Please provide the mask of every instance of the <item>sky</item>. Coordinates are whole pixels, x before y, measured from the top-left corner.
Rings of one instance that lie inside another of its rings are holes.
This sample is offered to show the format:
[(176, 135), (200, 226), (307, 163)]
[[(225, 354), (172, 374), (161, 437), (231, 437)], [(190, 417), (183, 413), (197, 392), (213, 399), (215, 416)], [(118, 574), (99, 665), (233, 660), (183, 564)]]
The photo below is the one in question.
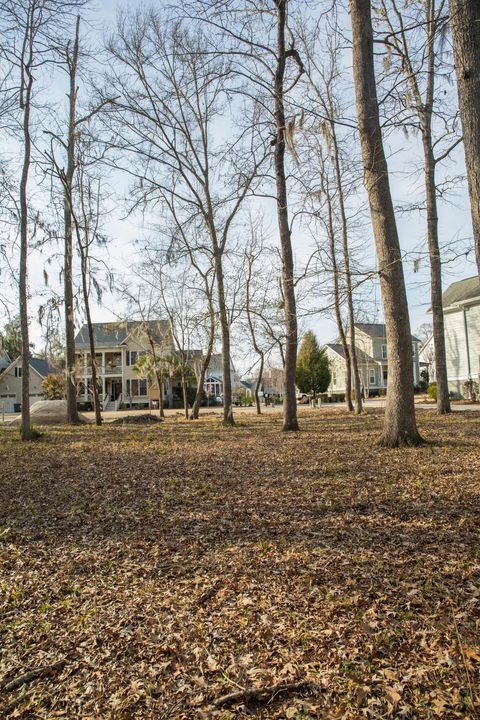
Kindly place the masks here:
[[(398, 212), (397, 219), (401, 245), (404, 256), (404, 268), (409, 304), (412, 331), (429, 321), (429, 275), (428, 262), (425, 256), (425, 218), (418, 213)], [(115, 209), (118, 204), (115, 195), (128, 194), (128, 184), (125, 179), (115, 176), (111, 205), (114, 209), (106, 220), (104, 229), (110, 240), (103, 258), (116, 277), (128, 281), (132, 269), (139, 260), (139, 251), (134, 242), (143, 238), (149, 230), (140, 217), (124, 218)], [(422, 195), (422, 175), (418, 165), (415, 170), (415, 160), (419, 158), (419, 142), (415, 137), (405, 138), (397, 135), (386, 140), (389, 163), (391, 186), (395, 206), (400, 207)], [(454, 192), (449, 195), (448, 202), (441, 202), (439, 208), (440, 243), (444, 247), (455, 241), (457, 246), (468, 245), (471, 234), (469, 203), (465, 180), (456, 181)], [(476, 274), (473, 252), (453, 260), (448, 249), (445, 256), (448, 260), (443, 266), (443, 278), (444, 288), (456, 280)], [(113, 0), (96, 1), (90, 14), (94, 21), (92, 31), (99, 36), (107, 34), (113, 28), (118, 3)], [(30, 283), (34, 296), (31, 303), (32, 320), (31, 333), (37, 349), (41, 347), (41, 331), (34, 319), (35, 309), (42, 300), (35, 296), (43, 284), (43, 261), (36, 254), (30, 265)], [(322, 343), (336, 340), (337, 334), (336, 325), (331, 314), (311, 315), (301, 319), (301, 329), (312, 329)], [(95, 304), (92, 316), (95, 322), (109, 321), (125, 318), (126, 309), (115, 293), (105, 292), (101, 305)], [(296, 228), (292, 237), (297, 267), (302, 267), (311, 250), (311, 239), (304, 230)], [(383, 321), (380, 290), (373, 282), (369, 288), (369, 300), (365, 308), (369, 321)], [(463, 147), (459, 146), (453, 153), (446, 166), (449, 173), (464, 176)], [(375, 267), (373, 243), (368, 225), (365, 230), (363, 261), (367, 267)], [(245, 371), (251, 364), (238, 347), (236, 365)], [(63, 96), (59, 80), (51, 89), (52, 96)], [(270, 225), (275, 229), (275, 210), (272, 202), (270, 210)], [(365, 196), (360, 192), (358, 202), (365, 205)], [(133, 0), (127, 4), (129, 8), (141, 5)], [(0, 316), (0, 326), (4, 324)]]

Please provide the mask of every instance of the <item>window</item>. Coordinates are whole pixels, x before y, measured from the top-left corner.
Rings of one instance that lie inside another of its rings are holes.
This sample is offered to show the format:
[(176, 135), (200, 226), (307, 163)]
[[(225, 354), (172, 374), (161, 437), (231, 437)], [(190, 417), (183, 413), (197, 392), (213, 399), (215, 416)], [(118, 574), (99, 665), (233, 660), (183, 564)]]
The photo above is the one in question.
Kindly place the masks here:
[(387, 346), (386, 344), (382, 344), (382, 359), (387, 359)]
[(22, 377), (22, 368), (20, 367), (15, 367), (15, 377), (19, 378)]
[(385, 368), (383, 371), (383, 378), (384, 384), (386, 384), (388, 379), (388, 372)]
[(126, 383), (128, 396), (147, 396), (147, 379), (142, 379), (139, 380), (135, 379), (127, 379)]
[(137, 359), (138, 354), (137, 351), (127, 351), (126, 356), (126, 365), (129, 366), (134, 365)]
[(376, 383), (376, 374), (374, 369), (369, 371), (369, 382), (372, 386), (373, 385)]

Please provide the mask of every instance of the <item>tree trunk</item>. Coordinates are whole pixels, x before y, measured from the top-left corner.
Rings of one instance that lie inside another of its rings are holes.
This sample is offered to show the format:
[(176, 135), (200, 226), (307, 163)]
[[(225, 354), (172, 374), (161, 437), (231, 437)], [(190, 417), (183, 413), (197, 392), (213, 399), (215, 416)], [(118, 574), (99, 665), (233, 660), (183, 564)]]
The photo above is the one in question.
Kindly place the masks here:
[(298, 431), (298, 426), (295, 382), (298, 336), (294, 275), (294, 264), (288, 213), (287, 188), (285, 169), (285, 129), (284, 84), (286, 57), (285, 39), (287, 0), (275, 0), (277, 11), (277, 64), (275, 72), (274, 103), (276, 138), (274, 152), (277, 213), (282, 262), (282, 282), (284, 298), (285, 336), (285, 368), (283, 414), (283, 431)]
[(185, 373), (185, 366), (183, 365), (181, 372), (181, 380), (183, 400), (184, 410), (184, 416), (188, 421), (189, 415), (188, 396), (187, 387), (187, 383)]
[(102, 425), (102, 420), (98, 387), (97, 369), (96, 364), (95, 343), (93, 325), (91, 319), (87, 278), (88, 273), (87, 260), (82, 249), (80, 247), (81, 255), (82, 277), (82, 287), (84, 299), (85, 312), (88, 330), (90, 351), (92, 371), (92, 388), (94, 401), (95, 423), (98, 426)]
[(64, 284), (65, 324), (66, 354), (66, 386), (67, 420), (68, 424), (79, 424), (77, 401), (77, 392), (75, 376), (75, 336), (73, 290), (73, 242), (72, 199), (73, 180), (75, 169), (75, 124), (77, 88), (76, 83), (79, 42), (79, 34), (80, 16), (77, 17), (73, 51), (71, 60), (67, 49), (67, 59), (69, 71), (69, 110), (67, 152), (67, 167), (64, 178)]
[(462, 124), (466, 164), (472, 219), (474, 246), (478, 271), (480, 275), (480, 111), (480, 0), (449, 0), (450, 23), (452, 34), (460, 114)]
[(259, 370), (254, 390), (254, 394), (256, 406), (256, 411), (257, 415), (261, 415), (261, 408), (259, 395), (259, 391), (261, 386), (263, 374), (264, 366), (264, 355), (262, 352), (260, 355), (260, 363)]
[(351, 370), (350, 377), (353, 378), (353, 383), (355, 394), (355, 414), (361, 414), (362, 410), (362, 405), (361, 386), (355, 341), (354, 312), (352, 282), (350, 267), (350, 258), (348, 236), (348, 223), (345, 208), (344, 194), (341, 169), (340, 164), (340, 156), (336, 133), (335, 122), (330, 122), (333, 146), (335, 170), (337, 187), (342, 230), (342, 243), (346, 289), (347, 291), (347, 305), (349, 329)]
[(429, 253), (431, 288), (431, 303), (433, 327), (433, 334), (437, 387), (437, 413), (444, 414), (451, 412), (450, 404), (447, 373), (442, 294), (442, 275), (439, 244), (438, 239), (438, 220), (435, 175), (435, 163), (432, 149), (431, 138), (428, 133), (424, 137), (425, 178), (427, 219), (427, 234)]
[[(159, 418), (165, 418), (163, 398), (163, 373), (161, 369), (155, 369), (155, 372), (157, 383), (159, 390)], [(156, 368), (156, 359), (154, 355), (154, 363)]]
[(353, 412), (354, 409), (351, 398), (352, 391), (351, 372), (351, 359), (350, 352), (341, 316), (340, 296), (338, 267), (336, 255), (334, 226), (332, 206), (329, 187), (325, 182), (325, 169), (322, 167), (322, 188), (326, 198), (327, 204), (328, 226), (328, 234), (333, 276), (334, 304), (336, 321), (339, 334), (345, 357), (346, 373), (346, 386), (345, 399), (349, 412)]
[(33, 61), (31, 47), (32, 19), (33, 9), (29, 14), (29, 20), (26, 30), (25, 44), (30, 43), (30, 53), (28, 61), (22, 69), (25, 73), (26, 83), (21, 89), (21, 99), (20, 103), (23, 110), (23, 129), (24, 151), (22, 172), (20, 186), (20, 254), (19, 277), (19, 294), (20, 322), (22, 337), (22, 375), (21, 438), (25, 441), (32, 439), (30, 416), (30, 344), (29, 339), (27, 269), (28, 245), (28, 212), (27, 189), (31, 158), (30, 116), (33, 79), (31, 65)]
[(212, 294), (212, 289), (209, 284), (207, 275), (203, 275), (203, 279), (205, 287), (205, 291), (208, 301), (210, 325), (209, 330), (207, 351), (203, 360), (197, 386), (197, 390), (194, 402), (192, 408), (191, 419), (196, 420), (199, 418), (200, 408), (203, 391), (205, 376), (209, 366), (213, 350), (215, 335), (215, 312)]
[(223, 268), (221, 253), (215, 241), (214, 248), (214, 256), (218, 298), (222, 343), (222, 362), (223, 384), (223, 424), (227, 426), (234, 426), (231, 376), (230, 363), (230, 331), (225, 298), (225, 294)]
[(428, 34), (428, 67), (426, 100), (423, 105), (422, 122), (422, 137), (424, 156), (424, 166), (427, 218), (427, 235), (429, 254), (431, 285), (431, 303), (433, 326), (433, 332), (437, 385), (437, 410), (439, 414), (445, 414), (451, 412), (449, 396), (446, 359), (443, 308), (442, 299), (442, 273), (438, 235), (437, 193), (435, 173), (436, 169), (431, 130), (431, 125), (434, 101), (435, 75), (435, 6), (434, 2), (430, 2), (427, 7), (429, 25)]
[(389, 353), (388, 386), (383, 433), (379, 444), (388, 447), (396, 447), (404, 445), (418, 445), (422, 440), (417, 429), (415, 416), (411, 333), (401, 254), (380, 125), (374, 64), (373, 37), (370, 0), (350, 0), (353, 49), (353, 68), (358, 122), (364, 168), (364, 181), (368, 195), (377, 254)]

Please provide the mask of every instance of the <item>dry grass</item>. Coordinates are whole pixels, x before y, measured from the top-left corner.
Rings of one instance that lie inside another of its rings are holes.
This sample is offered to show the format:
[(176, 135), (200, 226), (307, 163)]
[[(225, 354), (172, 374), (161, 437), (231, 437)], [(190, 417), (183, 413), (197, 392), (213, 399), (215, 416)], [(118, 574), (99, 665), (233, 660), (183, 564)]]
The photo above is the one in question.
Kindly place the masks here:
[[(357, 419), (333, 409), (304, 415), (301, 434), (281, 434), (279, 416), (242, 416), (236, 429), (223, 429), (215, 417), (192, 424), (171, 419), (155, 427), (54, 428), (35, 444), (22, 444), (15, 429), (0, 430), (0, 717), (145, 720), (196, 718), (475, 718), (479, 706), (480, 538), (480, 413), (461, 413), (441, 420), (428, 411), (419, 414), (421, 433), (437, 443), (416, 449), (378, 450), (374, 443), (382, 418), (374, 412)], [(293, 685), (291, 691), (271, 693), (215, 708), (213, 702), (226, 693), (304, 681), (314, 685)], [(10, 690), (8, 684), (31, 670), (43, 670)]]

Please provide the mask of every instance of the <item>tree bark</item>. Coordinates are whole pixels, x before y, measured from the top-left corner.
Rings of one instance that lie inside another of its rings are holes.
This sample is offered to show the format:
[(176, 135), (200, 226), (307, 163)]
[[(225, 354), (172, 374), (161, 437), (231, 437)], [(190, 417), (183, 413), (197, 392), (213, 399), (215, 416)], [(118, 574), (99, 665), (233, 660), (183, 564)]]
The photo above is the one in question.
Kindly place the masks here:
[(480, 4), (478, 0), (449, 0), (450, 23), (452, 34), (460, 114), (463, 130), (464, 146), (471, 210), (474, 244), (477, 267), (480, 275), (480, 115)]
[(73, 181), (75, 170), (75, 134), (77, 89), (76, 82), (79, 45), (79, 37), (80, 15), (76, 21), (75, 35), (72, 56), (67, 48), (67, 61), (69, 73), (69, 110), (67, 148), (67, 166), (63, 181), (64, 191), (64, 291), (65, 317), (66, 361), (66, 386), (67, 420), (68, 424), (79, 424), (77, 401), (77, 392), (75, 374), (75, 337), (73, 287), (73, 240), (72, 201)]
[(355, 395), (355, 414), (361, 414), (362, 410), (362, 402), (361, 385), (355, 341), (355, 323), (353, 300), (352, 280), (350, 266), (350, 257), (348, 237), (348, 224), (345, 207), (345, 202), (340, 161), (340, 155), (336, 133), (335, 122), (330, 121), (334, 158), (335, 171), (342, 230), (342, 243), (346, 289), (347, 291), (347, 306), (349, 330), (351, 374), (353, 378), (353, 383)]
[(337, 326), (345, 356), (346, 374), (346, 386), (345, 399), (349, 412), (353, 412), (354, 408), (351, 400), (352, 388), (351, 357), (350, 351), (346, 337), (341, 314), (338, 265), (337, 261), (335, 243), (335, 233), (333, 219), (333, 213), (330, 192), (329, 188), (325, 181), (325, 170), (322, 168), (322, 186), (327, 202), (328, 230), (328, 234), (333, 276), (334, 302), (335, 314)]
[(223, 424), (227, 426), (234, 426), (232, 390), (230, 363), (231, 352), (230, 347), (230, 331), (225, 296), (224, 279), (222, 257), (216, 241), (214, 239), (214, 256), (216, 280), (217, 284), (218, 302), (222, 342), (222, 362), (223, 384)]
[(88, 289), (86, 286), (86, 273), (82, 272), (82, 277), (85, 311), (89, 338), (92, 372), (92, 389), (94, 401), (95, 423), (98, 427), (102, 425), (102, 419), (98, 386), (98, 380), (96, 362), (94, 332), (91, 317), (88, 293)]
[(30, 123), (32, 90), (34, 78), (32, 73), (33, 53), (33, 8), (30, 6), (24, 40), (24, 48), (28, 48), (28, 58), (26, 62), (22, 53), (22, 84), (20, 92), (20, 105), (23, 112), (23, 164), (20, 185), (20, 254), (19, 277), (19, 294), (20, 320), (22, 339), (22, 375), (21, 438), (25, 441), (32, 439), (30, 416), (30, 379), (29, 375), (30, 367), (30, 352), (28, 310), (28, 270), (27, 266), (28, 248), (28, 207), (27, 190), (29, 173), (31, 161), (31, 146)]
[(396, 447), (406, 445), (417, 445), (423, 441), (418, 432), (415, 417), (412, 354), (412, 342), (401, 254), (380, 124), (374, 64), (373, 37), (370, 0), (350, 0), (353, 49), (353, 68), (358, 122), (364, 168), (364, 181), (368, 195), (379, 268), (380, 283), (383, 301), (389, 357), (388, 387), (383, 432), (379, 444), (388, 447)]
[(437, 191), (436, 184), (436, 163), (434, 155), (431, 125), (434, 100), (435, 74), (435, 0), (430, 0), (427, 7), (429, 24), (427, 32), (428, 36), (428, 59), (427, 92), (425, 104), (423, 106), (422, 135), (424, 158), (427, 218), (427, 234), (429, 253), (431, 285), (431, 301), (437, 386), (437, 412), (442, 415), (451, 412), (449, 396), (446, 357), (443, 308), (442, 297), (442, 273), (438, 233)]
[(201, 369), (197, 383), (197, 390), (194, 402), (192, 408), (191, 419), (196, 420), (199, 418), (201, 400), (202, 398), (205, 377), (212, 355), (215, 336), (215, 312), (211, 289), (208, 282), (208, 279), (205, 275), (203, 278), (205, 286), (205, 290), (208, 298), (208, 302), (210, 323), (207, 349), (202, 364)]
[(282, 260), (282, 281), (284, 298), (285, 336), (285, 370), (283, 412), (283, 431), (298, 431), (298, 425), (295, 381), (298, 335), (294, 278), (294, 265), (288, 211), (286, 173), (285, 175), (285, 127), (284, 82), (286, 59), (285, 34), (286, 28), (287, 0), (274, 0), (277, 10), (277, 62), (274, 85), (274, 107), (276, 135), (274, 153), (274, 165), (275, 169), (277, 214)]

